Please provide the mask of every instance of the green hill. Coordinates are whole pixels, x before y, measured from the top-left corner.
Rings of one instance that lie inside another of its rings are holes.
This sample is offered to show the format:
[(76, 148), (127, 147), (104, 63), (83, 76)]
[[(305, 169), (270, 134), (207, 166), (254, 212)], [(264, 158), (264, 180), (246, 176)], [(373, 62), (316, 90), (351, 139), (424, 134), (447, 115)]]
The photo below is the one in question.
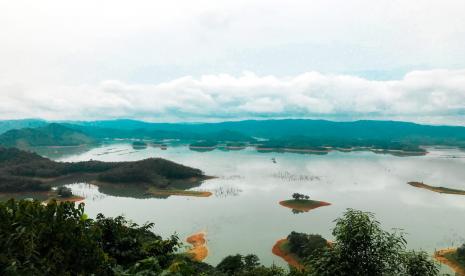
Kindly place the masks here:
[(20, 120), (8, 120), (0, 121), (0, 134), (1, 134), (9, 130), (15, 129), (30, 128), (42, 127), (48, 124), (46, 121), (37, 119), (24, 119)]
[(71, 162), (56, 162), (33, 153), (24, 151), (14, 148), (4, 148), (0, 147), (0, 192), (45, 191), (50, 189), (49, 182), (61, 177), (70, 177), (85, 174), (90, 178), (110, 184), (129, 184), (147, 188), (151, 187), (162, 188), (169, 188), (170, 185), (185, 180), (189, 182), (193, 179), (201, 180), (205, 177), (201, 170), (185, 166), (160, 158), (151, 158), (143, 160), (131, 162), (107, 162), (95, 161)]
[(60, 124), (53, 123), (42, 127), (36, 128), (27, 128), (10, 130), (0, 135), (0, 145), (7, 147), (12, 147), (25, 148), (41, 146), (75, 146), (91, 144), (95, 143), (96, 141), (81, 131), (64, 126)]

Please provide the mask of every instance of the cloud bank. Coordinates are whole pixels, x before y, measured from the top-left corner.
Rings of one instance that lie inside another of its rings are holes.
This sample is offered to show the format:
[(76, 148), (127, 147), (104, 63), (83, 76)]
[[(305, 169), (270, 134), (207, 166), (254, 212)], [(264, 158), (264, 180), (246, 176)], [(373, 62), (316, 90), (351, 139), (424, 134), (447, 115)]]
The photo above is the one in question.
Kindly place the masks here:
[(370, 119), (394, 119), (436, 124), (452, 124), (465, 125), (465, 70), (430, 70), (428, 71), (412, 71), (399, 80), (383, 81), (376, 81), (348, 75), (337, 75), (309, 72), (289, 77), (260, 76), (251, 72), (245, 72), (237, 76), (226, 74), (204, 75), (197, 78), (188, 76), (156, 84), (146, 84), (128, 83), (116, 80), (108, 80), (95, 85), (29, 87), (13, 83), (0, 83), (0, 119), (23, 118), (42, 118), (56, 120), (68, 119), (77, 120), (128, 118), (142, 119), (154, 121), (196, 121), (229, 120), (252, 118), (319, 118), (339, 120)]

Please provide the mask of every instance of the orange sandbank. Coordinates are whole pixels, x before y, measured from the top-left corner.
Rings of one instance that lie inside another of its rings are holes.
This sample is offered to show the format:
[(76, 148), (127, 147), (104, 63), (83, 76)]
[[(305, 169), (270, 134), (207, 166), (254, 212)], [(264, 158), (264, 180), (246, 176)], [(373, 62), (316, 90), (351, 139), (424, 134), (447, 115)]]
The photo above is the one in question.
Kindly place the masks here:
[(322, 201), (306, 200), (284, 200), (286, 201), (281, 201), (278, 203), (282, 206), (292, 209), (305, 212), (324, 206), (332, 205), (330, 203)]
[(456, 274), (461, 276), (465, 276), (465, 269), (461, 265), (456, 262), (452, 260), (447, 258), (445, 255), (451, 253), (455, 253), (456, 249), (457, 248), (447, 248), (445, 249), (439, 250), (435, 252), (434, 257), (436, 260), (450, 267)]
[(192, 245), (192, 247), (188, 252), (192, 257), (194, 260), (199, 261), (203, 261), (208, 255), (208, 249), (206, 245), (206, 241), (205, 237), (206, 233), (204, 232), (200, 232), (192, 235), (187, 238), (186, 241)]
[(285, 238), (278, 240), (275, 244), (272, 249), (272, 253), (277, 256), (281, 257), (283, 259), (290, 265), (299, 270), (303, 270), (304, 266), (298, 261), (298, 257), (296, 255), (285, 251), (281, 248), (289, 241)]

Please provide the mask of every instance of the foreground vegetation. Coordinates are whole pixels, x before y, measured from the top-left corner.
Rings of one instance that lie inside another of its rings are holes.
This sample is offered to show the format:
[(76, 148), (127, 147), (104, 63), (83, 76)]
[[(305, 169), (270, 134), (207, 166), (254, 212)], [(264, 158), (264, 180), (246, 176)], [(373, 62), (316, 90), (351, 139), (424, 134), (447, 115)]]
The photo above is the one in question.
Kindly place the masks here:
[(293, 232), (287, 237), (289, 250), (296, 254), (303, 263), (302, 271), (292, 269), (288, 272), (276, 266), (266, 267), (260, 264), (256, 255), (233, 255), (225, 257), (216, 267), (192, 259), (188, 253), (182, 252), (182, 245), (175, 235), (165, 239), (153, 233), (153, 223), (148, 223), (141, 226), (131, 222), (122, 217), (108, 218), (99, 213), (94, 221), (84, 214), (84, 204), (77, 205), (67, 202), (58, 204), (54, 200), (46, 206), (37, 201), (16, 201), (12, 199), (6, 202), (0, 203), (0, 275), (191, 275), (259, 275), (267, 276), (278, 275), (413, 275), (438, 275), (437, 267), (424, 252), (405, 251), (405, 241), (400, 234), (384, 232), (371, 214), (348, 209), (343, 218), (337, 220), (333, 233), (335, 240), (331, 246), (320, 236)]
[(372, 214), (351, 209), (347, 209), (342, 218), (336, 219), (336, 225), (333, 231), (334, 241), (328, 242), (319, 235), (292, 232), (286, 239), (287, 243), (282, 249), (292, 256), (299, 262), (298, 268), (302, 270), (302, 275), (329, 275), (403, 275), (428, 276), (439, 275), (438, 265), (424, 252), (406, 251), (406, 242), (401, 233), (393, 233), (382, 230), (379, 223), (374, 218)]
[(90, 219), (85, 215), (83, 203), (77, 206), (73, 203), (58, 203), (54, 201), (45, 206), (37, 201), (20, 201), (10, 200), (0, 204), (0, 275), (163, 275), (284, 275), (284, 270), (277, 267), (266, 268), (260, 264), (258, 258), (254, 255), (236, 255), (227, 257), (215, 267), (191, 259), (189, 255), (180, 251), (182, 245), (175, 235), (165, 239), (153, 233), (153, 223), (145, 224), (140, 226), (127, 220), (123, 217), (109, 218), (99, 214), (95, 220)]
[(181, 165), (161, 158), (153, 158), (132, 162), (105, 162), (97, 161), (71, 162), (56, 162), (33, 153), (28, 152), (13, 148), (4, 148), (0, 147), (0, 192), (50, 191), (50, 182), (58, 178), (84, 174), (101, 182), (112, 183), (138, 185), (146, 188), (153, 187), (161, 189), (169, 188), (173, 184), (180, 181), (184, 181), (192, 182), (193, 178), (201, 180), (205, 177), (200, 170)]

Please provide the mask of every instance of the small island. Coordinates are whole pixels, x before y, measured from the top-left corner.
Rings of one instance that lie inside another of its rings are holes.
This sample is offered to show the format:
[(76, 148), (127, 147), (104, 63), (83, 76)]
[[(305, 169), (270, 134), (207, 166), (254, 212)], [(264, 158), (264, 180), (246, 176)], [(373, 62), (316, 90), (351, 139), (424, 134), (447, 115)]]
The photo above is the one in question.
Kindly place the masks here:
[(132, 144), (133, 149), (139, 150), (137, 149), (143, 149), (147, 148), (147, 143), (143, 141), (134, 141)]
[(208, 249), (206, 245), (206, 238), (205, 240), (206, 233), (204, 232), (199, 232), (189, 236), (186, 240), (187, 242), (192, 245), (192, 248), (187, 251), (189, 252), (187, 252), (192, 259), (199, 262), (204, 260), (208, 255)]
[(452, 188), (432, 186), (426, 184), (422, 182), (418, 182), (413, 181), (409, 182), (408, 183), (408, 184), (414, 187), (428, 190), (439, 193), (448, 194), (461, 195), (465, 195), (465, 190), (453, 189)]
[(315, 253), (319, 250), (330, 245), (321, 235), (309, 234), (295, 232), (293, 231), (285, 238), (278, 240), (275, 244), (272, 249), (273, 254), (282, 258), (290, 265), (297, 269), (301, 271), (305, 269), (304, 265), (302, 260), (306, 257), (310, 256)]
[(461, 247), (457, 248), (448, 248), (436, 251), (434, 255), (434, 258), (441, 263), (442, 263), (448, 266), (458, 275), (465, 275), (465, 245), (464, 243)]
[(195, 151), (203, 152), (207, 151), (211, 151), (217, 148), (218, 142), (214, 141), (199, 141), (197, 142), (192, 143), (189, 145), (189, 149)]
[(54, 199), (55, 200), (58, 202), (80, 202), (84, 200), (85, 198), (78, 196), (73, 195), (71, 189), (65, 186), (59, 186), (54, 192), (56, 193), (56, 197), (53, 196), (52, 195), (50, 200)]
[(281, 201), (278, 203), (282, 206), (292, 209), (294, 213), (305, 212), (321, 207), (331, 205), (330, 203), (322, 201), (311, 200), (309, 196), (298, 193), (295, 193), (292, 195), (293, 199), (291, 200), (287, 200)]
[(400, 157), (411, 156), (422, 156), (427, 154), (427, 151), (416, 144), (404, 142), (405, 143), (390, 141), (367, 140), (339, 139), (325, 139), (302, 137), (289, 137), (291, 138), (276, 140), (270, 140), (259, 143), (256, 147), (257, 151), (262, 152), (283, 152), (302, 153), (324, 155), (332, 151), (350, 152), (355, 151), (370, 151), (379, 154), (389, 154)]

